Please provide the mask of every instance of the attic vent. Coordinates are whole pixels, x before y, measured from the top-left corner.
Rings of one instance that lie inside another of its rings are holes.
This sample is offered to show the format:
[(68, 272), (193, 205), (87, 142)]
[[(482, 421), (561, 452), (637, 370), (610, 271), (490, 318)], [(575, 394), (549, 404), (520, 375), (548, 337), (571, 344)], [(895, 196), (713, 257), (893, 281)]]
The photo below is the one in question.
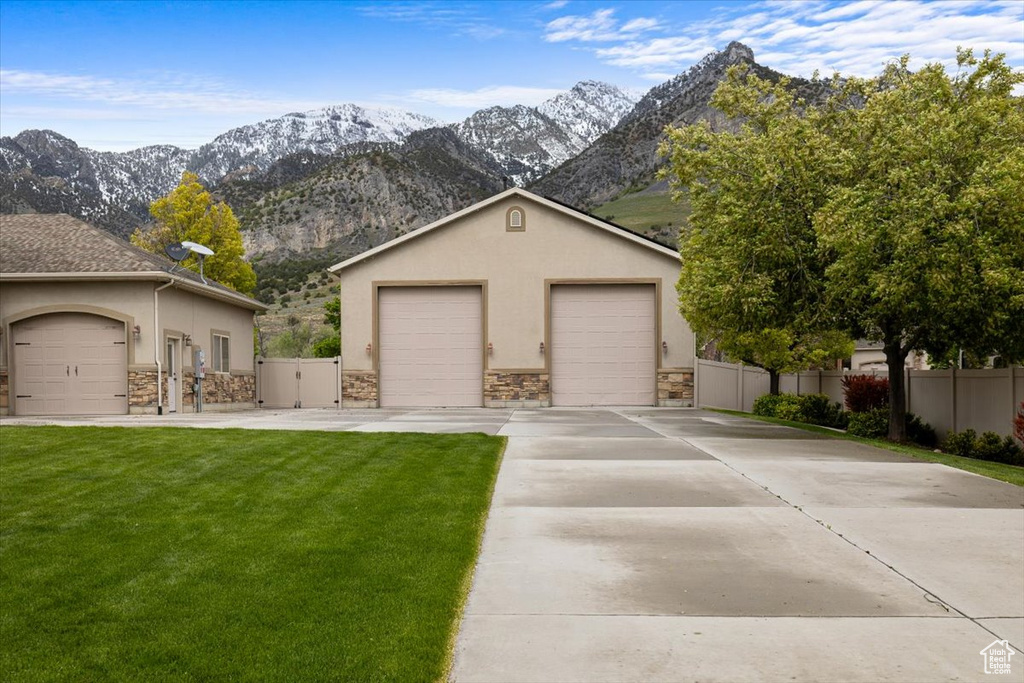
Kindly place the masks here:
[(515, 206), (509, 208), (506, 214), (506, 230), (520, 232), (525, 231), (526, 227), (525, 213), (521, 207)]

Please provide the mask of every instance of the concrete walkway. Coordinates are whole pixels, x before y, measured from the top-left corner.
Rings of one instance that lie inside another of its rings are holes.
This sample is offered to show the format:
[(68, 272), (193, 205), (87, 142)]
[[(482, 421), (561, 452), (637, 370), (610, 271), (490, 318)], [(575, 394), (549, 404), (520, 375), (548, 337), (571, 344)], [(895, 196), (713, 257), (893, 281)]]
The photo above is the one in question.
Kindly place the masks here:
[[(887, 451), (719, 414), (687, 409), (581, 410), (467, 410), (269, 410), (223, 413), (54, 419), (4, 417), (0, 424), (39, 424), (221, 427), (374, 431), (483, 432), (510, 436), (457, 646), (453, 678), (458, 683), (685, 681), (929, 681), (1024, 680), (1024, 489)], [(985, 676), (981, 650), (997, 639), (1007, 639), (1013, 651), (1010, 676)]]
[[(483, 546), (457, 646), (453, 679), (459, 683), (535, 681), (936, 681), (985, 679), (981, 650), (997, 639), (1007, 639), (1016, 653), (1024, 649), (1024, 489), (854, 443), (816, 438), (805, 432), (693, 410), (608, 411), (516, 411), (498, 433), (512, 436), (499, 478)], [(1018, 654), (1005, 680), (1024, 681), (1024, 654)]]

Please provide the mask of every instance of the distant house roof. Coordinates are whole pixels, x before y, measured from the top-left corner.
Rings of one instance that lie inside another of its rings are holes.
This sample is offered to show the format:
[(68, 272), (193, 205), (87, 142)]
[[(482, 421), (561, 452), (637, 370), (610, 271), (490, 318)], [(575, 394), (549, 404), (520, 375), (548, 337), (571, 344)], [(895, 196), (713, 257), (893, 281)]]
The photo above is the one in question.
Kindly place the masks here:
[(8, 281), (41, 280), (138, 280), (171, 281), (183, 288), (255, 310), (267, 310), (265, 305), (208, 279), (205, 284), (195, 272), (178, 267), (168, 260), (127, 243), (100, 229), (66, 214), (18, 214), (0, 216), (0, 280)]
[(518, 197), (535, 202), (561, 213), (572, 216), (587, 224), (617, 236), (637, 245), (678, 261), (680, 257), (678, 252), (660, 243), (615, 224), (550, 199), (533, 194), (521, 188), (511, 188), (505, 191), (378, 246), (330, 267), (328, 271), (335, 273), (438, 229), (510, 197)]

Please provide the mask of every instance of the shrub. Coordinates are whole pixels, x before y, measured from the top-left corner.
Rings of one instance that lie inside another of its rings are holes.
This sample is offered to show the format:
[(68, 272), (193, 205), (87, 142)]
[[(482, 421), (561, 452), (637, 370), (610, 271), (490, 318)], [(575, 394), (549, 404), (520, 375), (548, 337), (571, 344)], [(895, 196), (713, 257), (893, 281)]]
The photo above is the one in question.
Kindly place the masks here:
[(968, 429), (958, 433), (950, 432), (943, 443), (941, 448), (944, 452), (957, 455), (964, 457), (973, 457), (974, 447), (976, 439), (976, 432), (972, 429)]
[(978, 459), (1009, 464), (1024, 464), (1024, 454), (1010, 436), (1004, 437), (994, 432), (985, 432), (975, 441), (973, 457)]
[(1014, 465), (1024, 465), (1024, 449), (1017, 445), (1013, 438), (1009, 436), (1004, 437), (994, 432), (985, 432), (979, 438), (974, 430), (968, 429), (958, 433), (949, 433), (942, 447), (943, 451), (965, 457)]
[(845, 375), (842, 380), (846, 408), (853, 413), (862, 413), (871, 411), (888, 405), (888, 397), (889, 383), (887, 378), (879, 378), (869, 375)]
[(774, 417), (776, 412), (777, 407), (781, 399), (781, 395), (766, 394), (755, 399), (752, 409), (752, 414), (769, 417)]
[(333, 358), (340, 355), (340, 338), (336, 335), (332, 335), (319, 340), (313, 344), (313, 356), (317, 358)]
[(869, 438), (877, 438), (884, 437), (888, 434), (889, 422), (889, 412), (887, 407), (878, 407), (866, 412), (854, 412), (850, 414), (847, 430), (848, 434)]
[(1024, 449), (1017, 444), (1011, 436), (1005, 436), (1003, 443), (1003, 451), (1006, 463), (1018, 466), (1024, 466)]
[(755, 400), (753, 408), (753, 414), (795, 421), (801, 421), (801, 401), (799, 396), (784, 393), (777, 395), (764, 395)]
[(799, 396), (792, 394), (779, 394), (780, 400), (776, 406), (775, 417), (786, 420), (793, 421), (803, 421), (802, 408), (802, 403)]
[(829, 396), (825, 394), (810, 394), (800, 397), (800, 403), (801, 421), (824, 426), (842, 429), (846, 427), (848, 419), (840, 404), (836, 402), (832, 402)]
[(906, 418), (906, 426), (907, 436), (910, 441), (926, 448), (934, 448), (938, 442), (938, 437), (933, 427), (912, 413), (907, 413)]

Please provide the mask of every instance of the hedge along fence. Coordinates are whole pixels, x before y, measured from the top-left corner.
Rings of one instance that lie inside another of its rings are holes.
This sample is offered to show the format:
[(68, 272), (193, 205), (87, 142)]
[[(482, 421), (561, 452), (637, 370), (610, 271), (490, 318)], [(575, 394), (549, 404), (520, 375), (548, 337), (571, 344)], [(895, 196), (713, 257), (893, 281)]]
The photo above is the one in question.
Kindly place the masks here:
[[(906, 369), (907, 409), (932, 426), (941, 438), (951, 431), (956, 432), (972, 429), (979, 433), (989, 431), (1011, 436), (1018, 407), (1024, 399), (1024, 368), (1016, 366), (1011, 368), (979, 370), (920, 370)], [(714, 407), (751, 412), (754, 400), (770, 391), (768, 372), (755, 367), (698, 359), (695, 381), (697, 407)], [(780, 391), (801, 395), (821, 393), (842, 404), (844, 400), (841, 378), (850, 374), (864, 374), (887, 377), (886, 370), (868, 371), (810, 371), (780, 376)]]

